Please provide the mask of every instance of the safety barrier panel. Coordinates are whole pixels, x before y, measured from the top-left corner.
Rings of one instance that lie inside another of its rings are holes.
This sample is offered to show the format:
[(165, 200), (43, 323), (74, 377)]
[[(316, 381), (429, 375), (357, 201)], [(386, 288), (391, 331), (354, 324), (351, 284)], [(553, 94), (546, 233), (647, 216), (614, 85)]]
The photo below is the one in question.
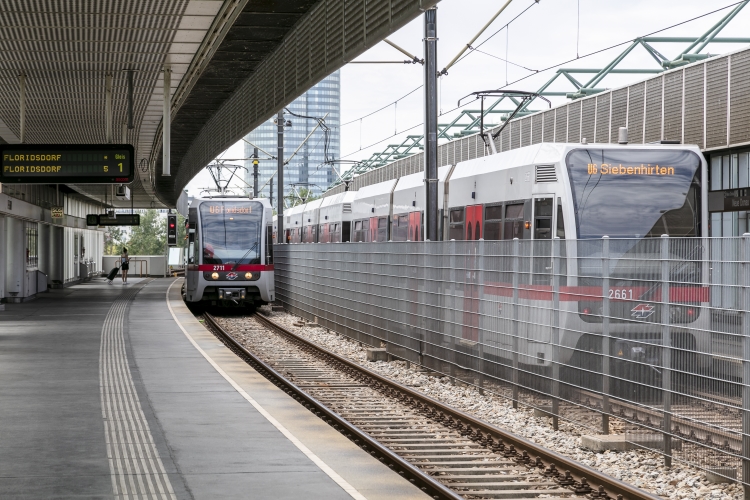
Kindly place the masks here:
[(668, 466), (674, 460), (695, 465), (748, 485), (750, 479), (750, 235), (739, 238), (666, 238), (626, 239), (409, 242), (275, 245), (276, 299), (291, 311), (371, 346), (385, 345), (393, 357), (420, 364), (433, 371), (523, 405), (541, 409), (556, 427), (561, 419), (584, 427), (587, 434), (623, 434), (630, 445), (660, 450)]

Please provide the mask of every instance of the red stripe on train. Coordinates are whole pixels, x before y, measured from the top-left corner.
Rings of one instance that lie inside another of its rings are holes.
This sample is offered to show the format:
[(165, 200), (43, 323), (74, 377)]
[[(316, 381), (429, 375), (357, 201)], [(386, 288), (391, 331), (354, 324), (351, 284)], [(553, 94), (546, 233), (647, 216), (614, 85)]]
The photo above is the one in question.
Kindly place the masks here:
[(254, 272), (262, 271), (274, 271), (274, 265), (263, 265), (259, 264), (249, 265), (239, 265), (235, 268), (234, 264), (221, 265), (205, 264), (200, 265), (188, 265), (188, 271), (256, 271)]
[[(612, 292), (610, 297), (612, 301), (638, 301), (661, 302), (661, 288), (656, 288), (649, 293), (649, 287), (628, 287), (616, 286), (609, 288)], [(602, 300), (602, 288), (593, 286), (561, 286), (560, 291), (559, 301), (587, 301), (594, 302)], [(676, 303), (685, 302), (704, 303), (709, 301), (709, 288), (698, 286), (689, 287), (683, 286), (671, 286), (670, 291), (670, 302)], [(545, 300), (549, 301), (553, 300), (552, 285), (519, 285), (519, 298), (530, 300)], [(486, 284), (484, 288), (485, 294), (508, 297), (513, 295), (512, 283), (491, 282)], [(479, 284), (466, 284), (467, 287), (477, 287)]]

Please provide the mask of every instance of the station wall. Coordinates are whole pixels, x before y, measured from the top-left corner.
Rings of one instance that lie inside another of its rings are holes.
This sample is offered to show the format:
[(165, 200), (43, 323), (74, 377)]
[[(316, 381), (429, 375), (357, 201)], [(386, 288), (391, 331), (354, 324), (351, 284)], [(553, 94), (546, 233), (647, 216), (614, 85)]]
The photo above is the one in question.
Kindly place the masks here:
[[(34, 297), (39, 293), (47, 291), (48, 287), (58, 288), (77, 283), (101, 271), (102, 256), (104, 251), (104, 230), (88, 228), (85, 223), (85, 213), (100, 213), (101, 207), (81, 199), (75, 195), (58, 193), (45, 186), (25, 186), (25, 190), (14, 186), (2, 186), (0, 194), (0, 301), (5, 302), (20, 302)], [(62, 218), (53, 218), (50, 209), (59, 200), (64, 209)]]

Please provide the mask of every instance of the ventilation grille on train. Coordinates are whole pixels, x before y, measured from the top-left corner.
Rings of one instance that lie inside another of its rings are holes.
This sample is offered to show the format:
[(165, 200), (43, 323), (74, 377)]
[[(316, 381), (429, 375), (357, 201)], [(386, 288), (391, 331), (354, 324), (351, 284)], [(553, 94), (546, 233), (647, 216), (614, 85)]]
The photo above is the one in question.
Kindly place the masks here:
[(536, 165), (535, 181), (536, 183), (551, 182), (557, 182), (556, 174), (554, 165)]
[(343, 213), (351, 213), (352, 211), (352, 204), (350, 203), (344, 203), (343, 206)]

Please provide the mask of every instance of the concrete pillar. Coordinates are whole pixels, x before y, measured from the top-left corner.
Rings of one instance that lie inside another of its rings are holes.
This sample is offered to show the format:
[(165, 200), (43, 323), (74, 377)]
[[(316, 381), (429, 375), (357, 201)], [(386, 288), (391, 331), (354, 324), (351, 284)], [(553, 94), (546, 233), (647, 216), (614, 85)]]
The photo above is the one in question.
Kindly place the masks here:
[(49, 245), (49, 255), (48, 259), (49, 263), (48, 282), (52, 288), (62, 288), (64, 281), (64, 227), (50, 226)]
[(25, 279), (26, 265), (25, 256), (24, 225), (23, 221), (11, 217), (7, 217), (5, 231), (5, 249), (6, 253), (5, 272), (5, 297), (7, 302), (20, 302), (23, 295), (23, 283)]
[[(0, 299), (6, 297), (5, 288), (5, 280), (7, 255), (6, 242), (7, 240), (5, 231), (6, 223), (6, 217), (0, 214)], [(0, 311), (3, 311), (5, 308), (4, 304), (0, 304)]]
[(51, 237), (51, 226), (49, 225), (40, 223), (38, 226), (38, 269), (49, 276), (50, 270), (51, 242), (50, 235)]

